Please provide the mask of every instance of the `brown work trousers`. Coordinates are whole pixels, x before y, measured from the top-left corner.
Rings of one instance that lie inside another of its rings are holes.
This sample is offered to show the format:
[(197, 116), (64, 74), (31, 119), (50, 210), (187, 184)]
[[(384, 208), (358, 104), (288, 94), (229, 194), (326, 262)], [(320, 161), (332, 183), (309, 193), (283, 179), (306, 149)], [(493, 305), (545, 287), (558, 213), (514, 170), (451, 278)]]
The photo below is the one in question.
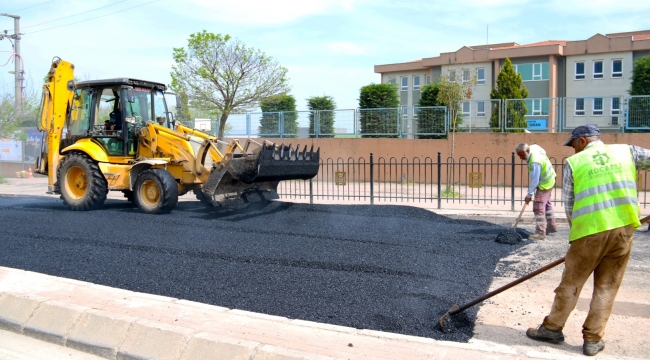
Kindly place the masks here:
[(544, 190), (537, 188), (534, 196), (533, 209), (536, 224), (535, 231), (536, 234), (546, 235), (547, 228), (554, 231), (557, 229), (555, 217), (552, 203), (550, 199), (553, 189)]
[(546, 328), (553, 330), (562, 330), (570, 314), (576, 306), (582, 287), (592, 273), (594, 274), (594, 288), (588, 314), (583, 326), (583, 340), (588, 341), (599, 341), (603, 338), (605, 327), (610, 316), (616, 295), (623, 279), (632, 248), (634, 229), (632, 225), (618, 228), (591, 235), (572, 241), (566, 255), (565, 267), (560, 284), (555, 290), (556, 295), (549, 315), (545, 317), (543, 324)]

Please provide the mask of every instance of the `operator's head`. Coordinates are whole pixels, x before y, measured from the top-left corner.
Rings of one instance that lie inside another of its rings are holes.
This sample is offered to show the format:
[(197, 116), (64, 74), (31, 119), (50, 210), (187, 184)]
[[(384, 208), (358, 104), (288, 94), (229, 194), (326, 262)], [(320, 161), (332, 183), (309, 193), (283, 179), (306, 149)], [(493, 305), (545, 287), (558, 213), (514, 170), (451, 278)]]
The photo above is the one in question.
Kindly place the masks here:
[(593, 141), (600, 140), (600, 131), (598, 127), (594, 125), (583, 125), (575, 128), (572, 133), (570, 139), (563, 145), (573, 147), (576, 153), (582, 152), (588, 144)]
[(159, 117), (156, 118), (156, 119), (159, 125), (164, 125), (164, 124), (166, 120), (166, 118), (161, 116)]

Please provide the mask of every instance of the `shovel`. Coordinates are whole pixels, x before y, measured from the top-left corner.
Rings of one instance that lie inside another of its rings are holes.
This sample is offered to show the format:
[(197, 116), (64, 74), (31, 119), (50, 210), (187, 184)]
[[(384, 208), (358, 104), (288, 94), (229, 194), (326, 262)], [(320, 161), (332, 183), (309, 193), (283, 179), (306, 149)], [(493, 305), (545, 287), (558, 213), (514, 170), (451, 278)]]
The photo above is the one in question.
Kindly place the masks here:
[[(439, 324), (444, 331), (446, 319), (450, 316), (457, 314), (463, 311), (512, 287), (552, 268), (564, 262), (566, 257), (563, 257), (555, 261), (516, 280), (501, 287), (484, 295), (461, 306), (455, 304), (439, 319)], [(650, 216), (646, 216), (639, 221), (642, 225), (650, 220)], [(513, 229), (517, 225), (516, 221)]]

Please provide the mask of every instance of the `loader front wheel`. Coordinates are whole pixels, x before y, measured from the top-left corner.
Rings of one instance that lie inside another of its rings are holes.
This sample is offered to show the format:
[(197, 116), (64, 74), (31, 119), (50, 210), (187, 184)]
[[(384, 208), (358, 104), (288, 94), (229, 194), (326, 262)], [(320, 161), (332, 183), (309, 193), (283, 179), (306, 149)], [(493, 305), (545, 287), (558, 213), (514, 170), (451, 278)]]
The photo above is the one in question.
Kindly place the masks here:
[(134, 199), (136, 204), (143, 212), (151, 214), (162, 214), (172, 212), (178, 201), (178, 187), (175, 179), (170, 173), (162, 169), (150, 169), (141, 172), (137, 177), (134, 190)]
[(108, 191), (108, 184), (99, 167), (91, 158), (84, 154), (80, 153), (70, 153), (63, 161), (59, 169), (59, 181), (61, 194), (61, 198), (67, 206), (76, 211), (87, 210), (94, 210), (102, 207), (106, 199)]

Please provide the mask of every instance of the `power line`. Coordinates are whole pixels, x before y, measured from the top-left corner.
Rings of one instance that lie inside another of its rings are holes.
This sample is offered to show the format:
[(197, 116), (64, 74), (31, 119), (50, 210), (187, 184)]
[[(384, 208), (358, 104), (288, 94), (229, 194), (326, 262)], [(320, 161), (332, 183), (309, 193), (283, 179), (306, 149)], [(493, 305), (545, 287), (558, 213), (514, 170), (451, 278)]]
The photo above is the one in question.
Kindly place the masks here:
[(104, 6), (86, 11), (79, 13), (67, 16), (52, 20), (37, 24), (33, 25), (24, 26), (23, 29), (36, 26), (40, 26), (41, 25), (46, 24), (68, 18), (87, 13), (101, 9), (119, 4), (120, 3), (127, 1), (128, 0), (124, 0), (116, 3)]
[(124, 9), (107, 14), (91, 18), (68, 24), (49, 28), (30, 32), (27, 34), (32, 34), (40, 32), (49, 30), (68, 26), (76, 24), (83, 22), (100, 18), (114, 14), (128, 10), (139, 7), (143, 6), (160, 1), (161, 0), (154, 0), (154, 1)]
[(22, 11), (28, 9), (48, 3), (53, 1), (55, 0), (48, 0), (50, 1), (45, 1), (45, 2), (34, 5), (24, 8), (17, 10), (12, 11), (15, 13)]

